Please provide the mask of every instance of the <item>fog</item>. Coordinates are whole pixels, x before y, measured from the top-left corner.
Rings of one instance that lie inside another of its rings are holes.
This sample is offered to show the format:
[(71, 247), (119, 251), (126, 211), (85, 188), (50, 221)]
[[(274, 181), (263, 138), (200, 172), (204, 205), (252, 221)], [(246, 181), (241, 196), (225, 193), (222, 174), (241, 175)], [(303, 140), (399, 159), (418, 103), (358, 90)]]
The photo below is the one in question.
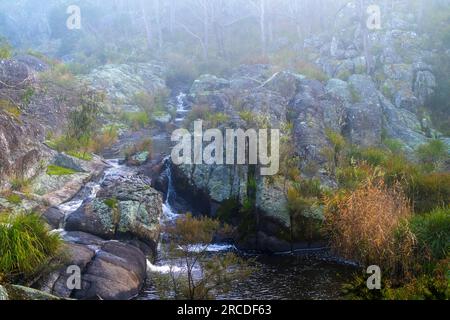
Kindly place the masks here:
[[(343, 19), (354, 19), (355, 25), (365, 24), (372, 15), (382, 29), (384, 20), (398, 11), (411, 12), (419, 25), (428, 8), (449, 5), (449, 0), (415, 1), (385, 0), (377, 1), (359, 0), (355, 1), (341, 0), (160, 0), (113, 0), (109, 1), (89, 0), (72, 1), (56, 0), (43, 1), (35, 0), (2, 0), (0, 4), (0, 35), (5, 36), (14, 47), (36, 50), (49, 55), (69, 60), (77, 59), (83, 61), (94, 55), (103, 62), (118, 60), (139, 60), (164, 56), (171, 52), (204, 60), (215, 58), (229, 60), (263, 56), (282, 49), (302, 50), (303, 40), (314, 35), (325, 33), (339, 32)], [(379, 7), (379, 19), (378, 12), (369, 9), (374, 5)]]

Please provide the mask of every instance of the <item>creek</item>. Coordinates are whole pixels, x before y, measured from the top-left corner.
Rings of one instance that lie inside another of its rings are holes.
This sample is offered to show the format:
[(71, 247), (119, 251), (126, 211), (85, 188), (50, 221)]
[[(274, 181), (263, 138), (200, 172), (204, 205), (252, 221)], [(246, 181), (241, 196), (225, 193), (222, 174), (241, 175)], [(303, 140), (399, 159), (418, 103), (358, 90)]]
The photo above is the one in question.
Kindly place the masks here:
[[(245, 259), (251, 259), (256, 261), (257, 266), (256, 270), (247, 280), (234, 284), (231, 291), (225, 295), (220, 295), (218, 299), (231, 299), (238, 300), (255, 299), (260, 300), (271, 299), (292, 299), (296, 300), (339, 299), (343, 298), (341, 291), (342, 285), (350, 281), (355, 268), (331, 255), (327, 250), (303, 251), (292, 254), (288, 253), (272, 255), (251, 253), (239, 251), (235, 246), (229, 244), (213, 243), (208, 247), (208, 252), (211, 257), (233, 251)], [(101, 186), (105, 181), (126, 179), (138, 174), (138, 168), (127, 166), (117, 159), (106, 160), (109, 166), (101, 179), (87, 183), (81, 191), (70, 201), (59, 206), (61, 211), (68, 215), (78, 209), (85, 200), (94, 199)], [(161, 221), (162, 226), (173, 223), (186, 211), (177, 203), (177, 195), (170, 165), (167, 165), (164, 173), (167, 177), (168, 183)], [(182, 269), (182, 265), (168, 257), (164, 249), (163, 243), (167, 237), (162, 233), (157, 257), (153, 263), (148, 262), (148, 271), (159, 273), (168, 273), (175, 266)], [(143, 300), (152, 300), (159, 299), (158, 293), (150, 277), (138, 299)], [(181, 124), (187, 112), (183, 105), (183, 97), (181, 93), (177, 98), (177, 122)], [(167, 157), (165, 161), (170, 161)]]

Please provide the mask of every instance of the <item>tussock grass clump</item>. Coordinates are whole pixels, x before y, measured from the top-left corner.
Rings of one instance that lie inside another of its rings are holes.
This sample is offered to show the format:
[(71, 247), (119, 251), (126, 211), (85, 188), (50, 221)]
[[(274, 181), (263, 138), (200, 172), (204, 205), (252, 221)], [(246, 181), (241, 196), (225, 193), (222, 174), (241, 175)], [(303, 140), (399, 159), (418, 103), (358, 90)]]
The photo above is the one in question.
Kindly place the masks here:
[(440, 207), (445, 207), (450, 205), (450, 173), (433, 173), (426, 175), (418, 175), (414, 177), (408, 187), (408, 196), (413, 200), (415, 212), (420, 213), (426, 213)]
[(423, 215), (416, 215), (410, 220), (411, 229), (417, 238), (419, 247), (423, 258), (424, 256), (429, 260), (433, 261), (444, 259), (450, 254), (450, 207), (437, 209), (430, 213)]
[(40, 270), (50, 259), (56, 255), (61, 244), (59, 236), (55, 234), (49, 234), (48, 230), (42, 220), (35, 214), (26, 215), (22, 215), (14, 216), (0, 215), (0, 279), (8, 280), (17, 277), (28, 277)]
[(141, 111), (143, 112), (127, 112), (122, 115), (122, 120), (135, 130), (138, 130), (149, 126), (151, 122), (150, 118), (147, 112)]
[(388, 188), (381, 179), (370, 179), (354, 191), (336, 195), (326, 200), (327, 229), (330, 235), (332, 247), (340, 254), (346, 258), (354, 260), (366, 265), (376, 264), (393, 273), (404, 272), (409, 269), (413, 255), (415, 239), (406, 222), (410, 217), (412, 213), (409, 201), (399, 187)]
[(129, 161), (133, 159), (131, 158), (139, 153), (145, 152), (148, 152), (149, 156), (149, 158), (151, 158), (153, 149), (153, 141), (150, 139), (145, 139), (130, 146), (124, 150), (124, 153), (126, 161)]

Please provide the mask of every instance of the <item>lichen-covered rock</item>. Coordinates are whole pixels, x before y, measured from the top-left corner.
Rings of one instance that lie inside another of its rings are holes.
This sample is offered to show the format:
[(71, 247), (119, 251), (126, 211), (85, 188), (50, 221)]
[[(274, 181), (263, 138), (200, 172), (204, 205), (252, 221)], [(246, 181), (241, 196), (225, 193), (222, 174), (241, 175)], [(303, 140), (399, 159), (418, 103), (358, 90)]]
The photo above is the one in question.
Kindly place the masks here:
[(350, 102), (352, 99), (348, 83), (342, 80), (338, 79), (331, 79), (327, 82), (326, 89), (325, 87), (326, 92), (340, 98), (346, 102)]
[(417, 97), (421, 105), (423, 105), (429, 97), (433, 94), (435, 89), (437, 85), (435, 76), (431, 72), (427, 70), (421, 70), (423, 71), (418, 71), (416, 75), (416, 79), (414, 83), (414, 93)]
[(150, 152), (148, 151), (142, 151), (144, 152), (139, 152), (133, 155), (126, 160), (127, 164), (131, 166), (141, 166), (150, 160)]
[(3, 286), (0, 285), (0, 301), (10, 300), (9, 299), (8, 294), (6, 290)]
[(41, 162), (51, 157), (51, 151), (36, 140), (36, 136), (39, 135), (36, 127), (25, 125), (10, 115), (2, 112), (0, 107), (0, 189), (6, 188), (11, 178), (22, 176), (25, 180), (35, 176), (41, 170)]
[[(43, 197), (43, 200), (47, 202), (50, 206), (57, 206), (69, 200), (88, 182), (101, 175), (101, 174), (107, 165), (102, 159), (95, 155), (91, 161), (84, 161), (63, 154), (59, 154), (54, 157), (49, 159), (49, 163), (53, 163), (74, 170), (74, 174), (60, 175), (49, 175), (44, 167), (34, 178), (31, 184), (31, 188), (34, 193)], [(73, 169), (77, 169), (82, 170), (79, 172)]]
[(154, 122), (155, 121), (158, 125), (163, 126), (169, 124), (172, 119), (172, 117), (169, 113), (165, 112), (159, 112), (153, 115)]
[(216, 91), (224, 89), (229, 87), (230, 85), (229, 81), (225, 79), (219, 78), (213, 75), (205, 74), (207, 75), (202, 75), (199, 79), (195, 80), (192, 86), (190, 93), (195, 95), (200, 94), (207, 94)]
[(6, 289), (8, 293), (9, 300), (24, 301), (34, 300), (41, 301), (50, 301), (61, 300), (60, 298), (42, 291), (30, 288), (17, 285), (7, 285)]
[(45, 62), (38, 58), (34, 56), (24, 54), (26, 55), (19, 55), (14, 57), (14, 60), (26, 65), (26, 66), (34, 71), (39, 72), (43, 72), (48, 70), (49, 69), (49, 65)]
[(301, 86), (302, 82), (305, 78), (304, 76), (287, 71), (283, 71), (276, 73), (264, 83), (263, 87), (268, 90), (277, 92), (279, 94), (288, 101), (295, 97)]
[(109, 99), (120, 105), (133, 104), (135, 95), (142, 92), (155, 93), (166, 88), (165, 83), (163, 79), (164, 67), (155, 63), (138, 63), (134, 64), (121, 64), (119, 65), (113, 64), (101, 66), (82, 78), (86, 82), (95, 89), (106, 92)]
[(346, 137), (348, 137), (350, 142), (354, 144), (366, 147), (371, 146), (377, 146), (381, 144), (382, 140), (383, 125), (382, 120), (382, 110), (379, 104), (373, 104), (357, 103), (346, 109), (345, 127), (344, 125), (343, 131)]
[(274, 74), (271, 71), (272, 66), (263, 64), (258, 64), (254, 65), (242, 65), (235, 69), (232, 76), (230, 80), (230, 86), (232, 90), (248, 90), (256, 88), (261, 86)]
[(121, 181), (106, 181), (98, 193), (96, 198), (85, 202), (79, 209), (69, 215), (65, 222), (65, 229), (69, 231), (80, 231), (92, 234), (105, 239), (113, 239), (130, 236), (149, 244), (151, 247), (156, 248), (160, 233), (159, 220), (162, 214), (162, 197), (160, 193), (150, 187), (150, 185), (138, 177), (131, 177)]
[(384, 130), (389, 137), (402, 142), (405, 146), (407, 152), (411, 153), (420, 145), (426, 143), (427, 138), (422, 131), (422, 127), (420, 122), (415, 114), (408, 110), (395, 107), (388, 99), (382, 97), (381, 102), (383, 113)]
[(0, 89), (6, 88), (17, 87), (24, 87), (29, 84), (34, 76), (34, 74), (30, 68), (25, 64), (19, 61), (15, 60), (0, 60)]

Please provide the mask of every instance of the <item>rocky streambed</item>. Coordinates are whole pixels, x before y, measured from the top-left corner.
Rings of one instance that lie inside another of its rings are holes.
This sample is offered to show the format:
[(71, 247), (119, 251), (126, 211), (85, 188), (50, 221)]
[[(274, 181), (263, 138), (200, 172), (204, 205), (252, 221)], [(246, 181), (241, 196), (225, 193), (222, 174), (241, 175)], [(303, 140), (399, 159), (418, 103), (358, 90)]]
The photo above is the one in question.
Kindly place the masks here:
[[(150, 181), (145, 177), (138, 174), (136, 168), (122, 166), (115, 160), (106, 162), (109, 166), (99, 180), (88, 182), (72, 200), (61, 205), (50, 208), (43, 216), (55, 228), (54, 232), (60, 233), (65, 243), (67, 255), (63, 266), (40, 281), (40, 287), (44, 291), (63, 298), (92, 299), (131, 299), (140, 292), (147, 276), (147, 260), (155, 254), (160, 233), (159, 222), (162, 212), (162, 195), (150, 187)], [(67, 285), (71, 274), (67, 268), (77, 266), (81, 272), (81, 287), (72, 289)]]
[[(171, 223), (183, 214), (197, 207), (193, 199), (177, 193), (180, 188), (180, 178), (175, 172), (169, 158), (157, 157), (152, 161), (148, 161), (138, 166), (129, 166), (121, 160), (102, 160), (103, 169), (90, 175), (90, 179), (86, 179), (80, 190), (74, 197), (48, 209), (43, 216), (64, 241), (66, 256), (61, 267), (38, 281), (38, 288), (46, 293), (63, 298), (116, 300), (121, 299), (134, 299), (151, 300), (160, 298), (154, 286), (153, 279), (155, 274), (168, 272), (175, 262), (166, 256), (165, 252), (160, 251), (158, 244), (164, 237), (160, 228), (167, 223)], [(234, 250), (244, 258), (256, 259), (257, 271), (247, 280), (234, 286), (231, 292), (218, 298), (248, 299), (341, 299), (341, 288), (350, 278), (355, 268), (332, 257), (327, 250), (299, 250), (294, 256), (289, 253), (269, 254), (258, 254), (239, 250), (232, 244), (215, 243), (210, 248), (211, 257)], [(69, 272), (75, 265), (81, 271), (81, 287), (72, 289), (70, 285), (73, 273)], [(168, 135), (160, 134), (161, 145), (170, 146)], [(179, 95), (180, 103), (179, 110), (185, 110), (181, 105), (182, 95)], [(165, 154), (167, 150), (158, 150)]]

